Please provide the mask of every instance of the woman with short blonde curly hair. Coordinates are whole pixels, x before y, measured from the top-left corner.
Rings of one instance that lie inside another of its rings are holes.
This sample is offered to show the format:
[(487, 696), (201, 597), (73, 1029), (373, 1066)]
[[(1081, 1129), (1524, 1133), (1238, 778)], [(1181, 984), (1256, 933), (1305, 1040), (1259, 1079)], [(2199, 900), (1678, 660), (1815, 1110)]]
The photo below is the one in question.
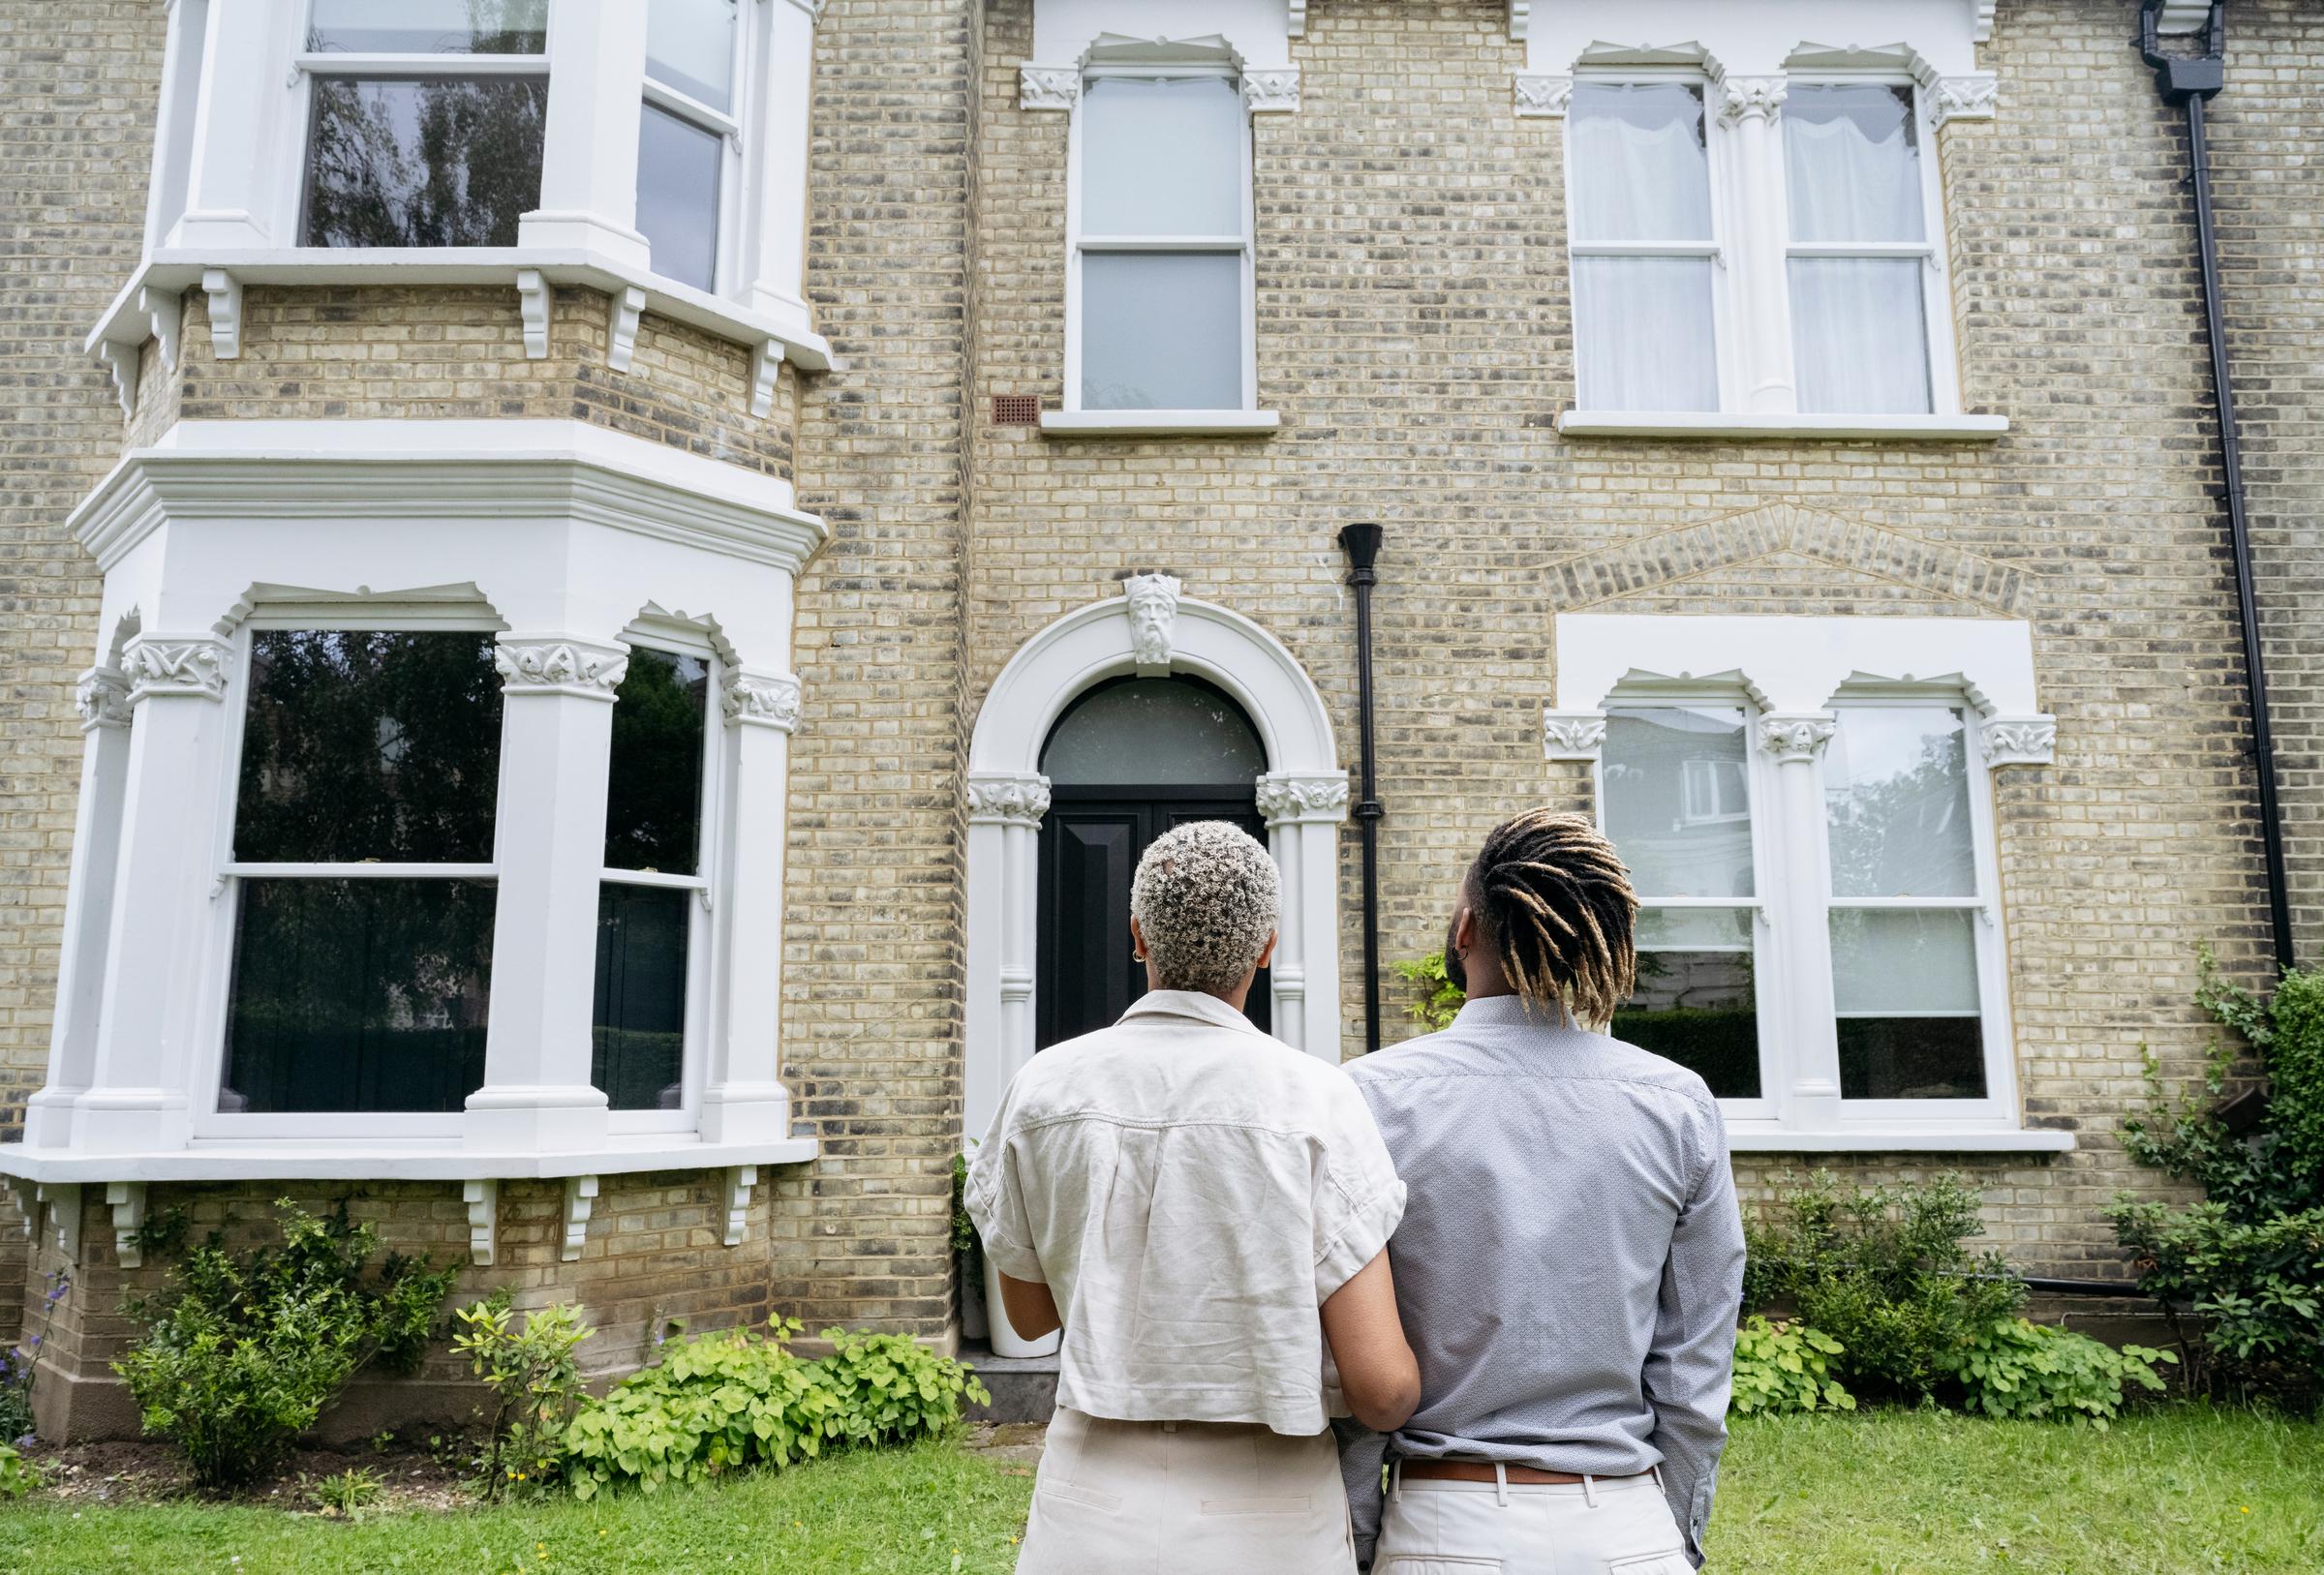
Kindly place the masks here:
[(965, 1201), (1000, 1276), (1003, 1307), (988, 1310), (1029, 1339), (1062, 1327), (1057, 1401), (1018, 1570), (1024, 1575), (1165, 1567), (1193, 1575), (1349, 1575), (1355, 1568), (1351, 1526), (1329, 1424), (1334, 1414), (1395, 1427), (1419, 1402), (1417, 1367), (1398, 1321), (1385, 1245), (1404, 1208), (1404, 1193), (1362, 1102), (1339, 1069), (1260, 1033), (1241, 1009), (1275, 943), (1280, 879), (1265, 848), (1231, 824), (1199, 821), (1173, 829), (1147, 848), (1132, 881), (1130, 937), (1150, 986), (1116, 1025), (1043, 1051), (1015, 1078), (970, 1169)]

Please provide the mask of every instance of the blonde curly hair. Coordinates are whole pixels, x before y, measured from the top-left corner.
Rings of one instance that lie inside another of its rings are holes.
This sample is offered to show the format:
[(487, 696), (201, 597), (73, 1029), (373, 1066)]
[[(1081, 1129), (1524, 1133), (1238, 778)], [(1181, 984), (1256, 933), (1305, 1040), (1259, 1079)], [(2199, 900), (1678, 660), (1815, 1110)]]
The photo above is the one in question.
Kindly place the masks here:
[(1222, 821), (1200, 821), (1178, 826), (1155, 840), (1141, 858), (1131, 888), (1131, 908), (1160, 987), (1218, 994), (1235, 989), (1250, 975), (1277, 925), (1280, 895), (1279, 873), (1266, 849), (1240, 829)]

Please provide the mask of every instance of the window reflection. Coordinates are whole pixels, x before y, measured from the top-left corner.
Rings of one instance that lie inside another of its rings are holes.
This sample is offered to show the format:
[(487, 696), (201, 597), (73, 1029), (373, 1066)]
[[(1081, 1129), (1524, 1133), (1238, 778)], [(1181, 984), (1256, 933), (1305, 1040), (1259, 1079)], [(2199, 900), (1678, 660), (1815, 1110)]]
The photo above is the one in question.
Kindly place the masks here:
[(430, 247), (514, 246), (521, 215), (538, 207), (547, 90), (546, 76), (493, 76), (413, 78), (319, 77), (315, 78), (302, 232), (304, 245), (321, 247)]

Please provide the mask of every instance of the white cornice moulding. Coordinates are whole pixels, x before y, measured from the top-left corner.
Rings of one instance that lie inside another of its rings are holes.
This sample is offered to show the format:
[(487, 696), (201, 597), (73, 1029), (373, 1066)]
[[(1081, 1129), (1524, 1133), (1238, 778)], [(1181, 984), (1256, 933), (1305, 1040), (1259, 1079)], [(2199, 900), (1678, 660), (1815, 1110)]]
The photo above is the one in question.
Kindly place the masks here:
[(168, 519), (334, 518), (571, 518), (800, 572), (828, 534), (821, 518), (796, 510), (789, 482), (630, 436), (566, 419), (464, 421), (179, 421), (155, 445), (134, 450), (74, 509), (67, 525), (107, 570)]
[(1116, 409), (1069, 411), (1042, 410), (1038, 430), (1045, 436), (1060, 438), (1091, 438), (1144, 436), (1257, 436), (1279, 430), (1281, 416), (1274, 410), (1204, 410)]
[(1572, 75), (1517, 73), (1514, 77), (1514, 110), (1520, 118), (1562, 118), (1568, 113), (1574, 83)]
[(1520, 35), (1528, 73), (1567, 73), (1583, 64), (1612, 68), (1673, 67), (1697, 69), (1715, 83), (1728, 74), (1755, 76), (1797, 69), (1889, 67), (1910, 61), (1927, 73), (1957, 74), (1978, 70), (1977, 47), (1991, 36), (1995, 0), (1624, 0), (1619, 4), (1534, 4)]
[(1041, 66), (1028, 63), (1020, 67), (1020, 108), (1029, 111), (1070, 111), (1078, 101), (1082, 79), (1081, 70), (1077, 67)]
[(37, 1182), (53, 1199), (59, 1187), (118, 1181), (350, 1180), (456, 1181), (496, 1187), (499, 1180), (559, 1180), (576, 1175), (719, 1170), (733, 1166), (804, 1164), (816, 1159), (820, 1145), (812, 1136), (736, 1143), (708, 1143), (679, 1134), (661, 1134), (575, 1151), (465, 1150), (458, 1139), (260, 1141), (246, 1143), (201, 1139), (181, 1150), (93, 1154), (72, 1149), (0, 1143), (0, 1174)]
[(489, 286), (507, 288), (521, 272), (535, 272), (546, 286), (587, 288), (617, 298), (629, 287), (644, 291), (644, 311), (704, 331), (731, 343), (754, 346), (771, 339), (782, 345), (784, 357), (808, 372), (831, 367), (830, 345), (799, 323), (690, 287), (588, 247), (513, 247), (509, 248), (288, 248), (228, 251), (162, 249), (138, 267), (83, 342), (90, 355), (106, 341), (138, 345), (152, 326), (140, 309), (142, 291), (202, 288), (209, 298), (215, 352), (222, 360), (239, 355), (242, 288), (246, 285), (303, 287), (372, 285), (403, 287)]
[(1817, 1131), (1791, 1131), (1771, 1125), (1729, 1119), (1727, 1130), (1730, 1149), (1740, 1152), (1780, 1153), (1876, 1153), (1896, 1152), (1953, 1153), (2062, 1153), (2074, 1151), (2078, 1143), (2072, 1132), (2042, 1129), (2013, 1129), (1872, 1126)]
[(1907, 415), (1836, 415), (1783, 412), (1759, 415), (1738, 412), (1708, 411), (1693, 412), (1581, 411), (1569, 409), (1557, 416), (1557, 431), (1566, 438), (1636, 438), (1765, 441), (1871, 440), (1966, 442), (1995, 440), (2010, 431), (2007, 416), (1983, 414)]

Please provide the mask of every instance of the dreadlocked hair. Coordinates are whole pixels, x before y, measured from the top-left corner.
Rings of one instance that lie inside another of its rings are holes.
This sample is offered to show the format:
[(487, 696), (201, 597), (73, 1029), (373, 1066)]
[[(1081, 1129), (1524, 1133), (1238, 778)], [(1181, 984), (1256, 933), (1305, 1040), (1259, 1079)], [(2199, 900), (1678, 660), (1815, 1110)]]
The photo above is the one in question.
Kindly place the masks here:
[(1638, 901), (1613, 846), (1585, 817), (1542, 808), (1524, 812), (1502, 823), (1487, 835), (1471, 873), (1479, 912), (1505, 977), (1529, 1008), (1593, 1027), (1605, 1022), (1636, 988), (1636, 961), (1634, 929)]

